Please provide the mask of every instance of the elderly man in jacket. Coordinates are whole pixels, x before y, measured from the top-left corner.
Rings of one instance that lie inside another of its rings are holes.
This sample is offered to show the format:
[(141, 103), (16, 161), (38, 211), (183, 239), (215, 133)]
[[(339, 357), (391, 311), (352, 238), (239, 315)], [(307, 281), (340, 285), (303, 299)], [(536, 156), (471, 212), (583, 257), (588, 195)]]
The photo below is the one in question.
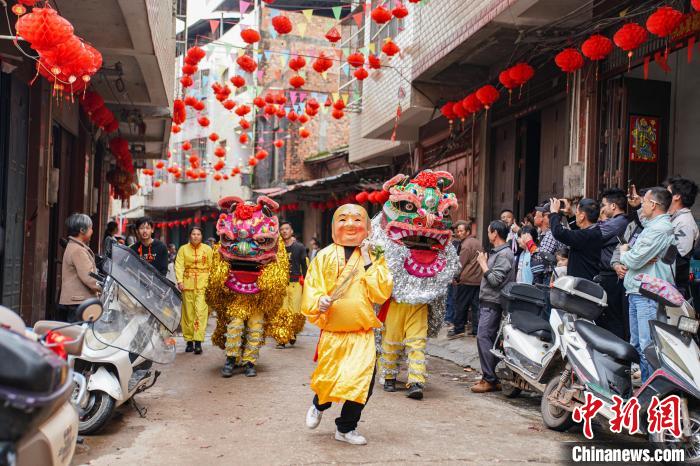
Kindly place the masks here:
[(472, 224), (468, 222), (460, 222), (456, 227), (457, 235), (461, 240), (459, 251), (460, 271), (456, 278), (454, 298), (454, 327), (448, 332), (447, 337), (451, 339), (464, 336), (469, 307), (471, 308), (472, 322), (471, 335), (477, 335), (479, 310), (478, 303), (479, 289), (483, 274), (477, 260), (477, 253), (483, 250), (480, 242), (471, 235), (472, 229)]
[(506, 241), (508, 234), (508, 228), (504, 222), (497, 220), (491, 222), (488, 228), (488, 235), (489, 241), (493, 248), (488, 256), (485, 252), (477, 252), (477, 261), (483, 273), (479, 294), (480, 312), (477, 339), (478, 350), (483, 377), (478, 383), (471, 387), (473, 393), (483, 393), (501, 390), (495, 372), (497, 359), (490, 351), (494, 344), (499, 329), (501, 318), (500, 292), (503, 287), (514, 279), (513, 267), (514, 261), (513, 252)]
[(665, 188), (655, 187), (650, 189), (645, 193), (639, 215), (644, 228), (631, 248), (626, 245), (621, 246), (621, 253), (620, 262), (626, 269), (624, 284), (629, 300), (630, 342), (637, 350), (640, 356), (640, 365), (642, 382), (646, 381), (651, 374), (651, 367), (645, 357), (644, 351), (651, 342), (650, 332), (648, 321), (656, 318), (657, 304), (656, 302), (639, 294), (640, 281), (637, 275), (646, 274), (673, 283), (673, 265), (666, 264), (661, 259), (666, 252), (670, 245), (674, 243), (673, 226), (667, 211), (671, 203), (671, 194)]

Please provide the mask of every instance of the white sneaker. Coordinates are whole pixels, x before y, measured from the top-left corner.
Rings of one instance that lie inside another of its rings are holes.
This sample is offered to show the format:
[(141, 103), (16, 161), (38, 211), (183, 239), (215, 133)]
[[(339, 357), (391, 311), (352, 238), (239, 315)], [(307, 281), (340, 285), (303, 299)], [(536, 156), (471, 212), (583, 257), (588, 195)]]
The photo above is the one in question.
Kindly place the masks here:
[(355, 430), (353, 430), (347, 433), (342, 433), (336, 430), (335, 437), (336, 440), (345, 442), (354, 445), (366, 445), (367, 441), (365, 437), (361, 435)]
[(306, 426), (311, 429), (316, 428), (320, 424), (322, 417), (323, 413), (317, 409), (312, 405), (307, 412), (306, 417)]

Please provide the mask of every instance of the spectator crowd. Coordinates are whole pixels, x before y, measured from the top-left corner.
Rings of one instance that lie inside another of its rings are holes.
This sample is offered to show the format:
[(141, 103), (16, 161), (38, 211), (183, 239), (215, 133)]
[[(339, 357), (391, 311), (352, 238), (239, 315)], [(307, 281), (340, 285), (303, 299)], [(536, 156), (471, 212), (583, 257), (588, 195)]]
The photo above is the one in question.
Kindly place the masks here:
[(457, 221), (454, 225), (454, 245), (460, 258), (460, 269), (448, 291), (446, 322), (450, 339), (464, 337), (467, 331), (476, 337), (483, 377), (471, 390), (477, 393), (501, 390), (495, 371), (497, 359), (491, 352), (499, 330), (502, 315), (500, 292), (509, 282), (548, 285), (564, 274), (597, 282), (606, 291), (607, 307), (595, 323), (634, 346), (640, 357), (639, 371), (633, 375), (644, 381), (650, 376), (651, 370), (643, 351), (651, 342), (648, 321), (656, 318), (657, 303), (639, 294), (639, 274), (645, 274), (674, 284), (688, 300), (697, 295), (691, 271), (692, 260), (700, 258), (698, 225), (691, 211), (697, 196), (698, 186), (694, 181), (677, 176), (667, 179), (662, 186), (651, 187), (640, 192), (631, 184), (627, 192), (619, 188), (610, 188), (603, 191), (598, 199), (585, 198), (567, 199), (551, 198), (538, 205), (518, 223), (510, 210), (501, 211), (500, 218), (490, 222), (487, 229), (489, 248), (487, 253), (473, 235), (473, 221)]

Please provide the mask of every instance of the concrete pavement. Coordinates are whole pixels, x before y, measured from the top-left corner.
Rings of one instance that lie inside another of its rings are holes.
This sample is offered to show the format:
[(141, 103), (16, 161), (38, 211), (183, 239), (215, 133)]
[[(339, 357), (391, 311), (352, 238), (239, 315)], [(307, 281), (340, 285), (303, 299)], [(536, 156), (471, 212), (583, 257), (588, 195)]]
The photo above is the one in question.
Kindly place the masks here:
[[(561, 458), (561, 441), (581, 438), (576, 434), (561, 434), (549, 431), (542, 426), (538, 408), (540, 398), (524, 397), (512, 402), (499, 394), (474, 395), (467, 389), (478, 377), (477, 371), (466, 373), (458, 365), (436, 358), (429, 358), (430, 377), (424, 401), (408, 400), (402, 392), (386, 393), (377, 385), (358, 429), (369, 441), (368, 446), (351, 446), (334, 440), (334, 417), (340, 413), (336, 405), (327, 412), (317, 430), (308, 430), (304, 424), (304, 417), (313, 397), (308, 385), (318, 332), (308, 327), (293, 349), (276, 350), (271, 340), (261, 351), (258, 378), (245, 378), (240, 372), (230, 379), (220, 378), (219, 369), (224, 359), (223, 352), (207, 343), (203, 355), (185, 354), (182, 342), (175, 363), (165, 368), (155, 387), (136, 397), (140, 404), (148, 408), (148, 415), (142, 419), (130, 406), (121, 407), (104, 433), (86, 438), (78, 448), (73, 464), (110, 465), (179, 465), (258, 464), (271, 465), (302, 464), (414, 464), (559, 463)], [(472, 337), (452, 341), (454, 345), (471, 345)]]

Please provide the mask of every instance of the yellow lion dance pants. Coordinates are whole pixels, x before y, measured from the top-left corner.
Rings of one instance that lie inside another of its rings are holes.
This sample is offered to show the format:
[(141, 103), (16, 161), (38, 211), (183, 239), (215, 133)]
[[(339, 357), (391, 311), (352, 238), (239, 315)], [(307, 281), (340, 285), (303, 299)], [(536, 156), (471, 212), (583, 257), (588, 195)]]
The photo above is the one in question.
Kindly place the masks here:
[(249, 363), (255, 365), (258, 358), (260, 349), (263, 345), (265, 340), (264, 335), (264, 316), (262, 310), (256, 310), (249, 315), (247, 321), (239, 318), (234, 318), (228, 323), (226, 337), (225, 351), (227, 357), (235, 357), (238, 365), (242, 365)]
[(205, 291), (203, 290), (187, 290), (182, 292), (182, 311), (181, 324), (184, 340), (188, 342), (192, 341), (203, 342), (205, 337), (208, 315), (208, 307), (205, 301)]
[(413, 305), (392, 301), (389, 308), (382, 333), (382, 353), (380, 362), (385, 379), (396, 379), (399, 369), (399, 360), (405, 349), (408, 361), (408, 373), (407, 386), (416, 383), (425, 384), (426, 367), (425, 352), (428, 326), (427, 322), (428, 316), (428, 304)]

